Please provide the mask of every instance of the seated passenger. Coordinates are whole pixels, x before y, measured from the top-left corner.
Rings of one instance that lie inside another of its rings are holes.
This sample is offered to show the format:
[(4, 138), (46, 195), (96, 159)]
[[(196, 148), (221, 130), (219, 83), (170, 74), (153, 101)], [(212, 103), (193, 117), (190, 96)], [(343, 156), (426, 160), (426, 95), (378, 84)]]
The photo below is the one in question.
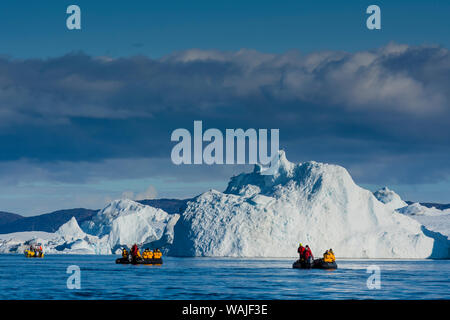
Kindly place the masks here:
[(154, 249), (153, 255), (154, 259), (161, 259), (162, 255), (161, 251), (160, 251), (158, 247), (155, 251)]
[(333, 262), (337, 261), (336, 260), (333, 250), (330, 248), (328, 252), (329, 252), (330, 257), (332, 261)]
[(122, 257), (124, 258), (128, 258), (128, 252), (125, 247), (124, 249), (123, 247), (122, 252)]
[(153, 254), (151, 250), (147, 248), (146, 248), (144, 252), (143, 253), (143, 258), (146, 259), (151, 259), (153, 258)]
[(324, 253), (323, 257), (323, 261), (327, 263), (329, 263), (333, 262), (333, 261), (330, 254), (328, 250)]

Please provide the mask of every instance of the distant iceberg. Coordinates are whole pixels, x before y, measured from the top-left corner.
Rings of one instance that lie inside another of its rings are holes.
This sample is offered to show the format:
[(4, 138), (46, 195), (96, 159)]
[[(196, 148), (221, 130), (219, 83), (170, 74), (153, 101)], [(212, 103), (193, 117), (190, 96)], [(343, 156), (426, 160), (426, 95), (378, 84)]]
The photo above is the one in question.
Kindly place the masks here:
[(429, 208), (422, 205), (418, 203), (414, 203), (407, 206), (397, 209), (397, 211), (412, 218), (422, 224), (424, 233), (435, 238), (435, 244), (440, 240), (442, 242), (450, 243), (450, 209), (442, 210), (438, 209), (434, 207)]
[(121, 247), (135, 243), (143, 245), (150, 244), (164, 237), (170, 244), (174, 237), (173, 228), (179, 218), (179, 214), (169, 214), (161, 209), (141, 204), (131, 200), (126, 199), (124, 200), (116, 200), (112, 202), (89, 221), (84, 222), (82, 228), (88, 233), (96, 236), (105, 241), (114, 252)]
[[(162, 210), (148, 206), (129, 200), (114, 200), (89, 221), (84, 223), (81, 229), (74, 216), (54, 233), (30, 232), (25, 233), (0, 235), (0, 253), (22, 253), (24, 249), (32, 243), (42, 243), (46, 253), (89, 254), (111, 254), (123, 247), (129, 247), (133, 244), (152, 246), (163, 246), (172, 243), (174, 237), (173, 228), (179, 217), (179, 214), (169, 214)], [(163, 239), (163, 243), (157, 241)]]

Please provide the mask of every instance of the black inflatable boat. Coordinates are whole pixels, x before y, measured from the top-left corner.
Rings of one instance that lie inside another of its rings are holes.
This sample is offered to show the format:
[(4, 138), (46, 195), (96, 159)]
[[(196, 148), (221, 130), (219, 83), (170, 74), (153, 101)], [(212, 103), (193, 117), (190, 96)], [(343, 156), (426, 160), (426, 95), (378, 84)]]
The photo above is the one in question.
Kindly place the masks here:
[(120, 258), (116, 259), (116, 264), (131, 264), (135, 265), (139, 264), (150, 265), (159, 265), (163, 264), (163, 260), (161, 258), (157, 259), (144, 259), (140, 258), (136, 259), (123, 258)]
[(336, 262), (324, 262), (323, 259), (315, 259), (312, 263), (308, 263), (308, 262), (303, 260), (303, 261), (298, 260), (294, 262), (293, 267), (293, 268), (304, 269), (337, 269), (337, 265)]

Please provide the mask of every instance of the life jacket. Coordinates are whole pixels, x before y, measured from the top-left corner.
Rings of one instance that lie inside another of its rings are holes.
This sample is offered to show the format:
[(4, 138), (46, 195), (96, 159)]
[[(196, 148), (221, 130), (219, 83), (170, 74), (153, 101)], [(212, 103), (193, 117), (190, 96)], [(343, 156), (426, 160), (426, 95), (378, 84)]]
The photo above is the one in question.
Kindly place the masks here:
[(147, 249), (146, 249), (143, 254), (143, 258), (146, 259), (152, 259), (153, 257), (153, 252)]
[(127, 256), (128, 258), (128, 253), (126, 249), (123, 249), (122, 252), (122, 257), (126, 258)]
[(336, 259), (334, 253), (330, 252), (329, 251), (329, 256), (331, 260), (331, 262), (335, 262)]
[(301, 245), (298, 249), (298, 254), (299, 252), (300, 256), (304, 256), (303, 255), (305, 251), (305, 248), (302, 246)]
[(162, 257), (162, 253), (158, 250), (155, 250), (153, 253), (154, 260), (155, 259), (160, 259)]

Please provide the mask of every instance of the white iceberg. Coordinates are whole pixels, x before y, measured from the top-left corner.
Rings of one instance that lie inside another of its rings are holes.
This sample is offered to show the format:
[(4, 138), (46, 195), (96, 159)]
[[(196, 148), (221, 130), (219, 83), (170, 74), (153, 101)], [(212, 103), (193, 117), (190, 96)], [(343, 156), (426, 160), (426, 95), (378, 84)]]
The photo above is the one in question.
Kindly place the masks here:
[(434, 239), (425, 235), (420, 224), (407, 216), (398, 213), (376, 199), (370, 191), (361, 188), (354, 183), (347, 170), (340, 166), (313, 162), (294, 164), (287, 160), (283, 151), (279, 153), (279, 168), (273, 176), (261, 175), (258, 165), (252, 173), (239, 175), (232, 178), (225, 193), (213, 190), (204, 193), (189, 203), (186, 210), (175, 227), (175, 239), (170, 252), (172, 255), (187, 256), (276, 257), (290, 257), (295, 256), (298, 243), (309, 244), (316, 256), (332, 247), (338, 257), (359, 258), (409, 258), (448, 257), (448, 244), (444, 242), (435, 243)]
[(130, 246), (135, 243), (143, 245), (150, 244), (163, 238), (166, 239), (166, 243), (158, 244), (162, 246), (172, 243), (174, 237), (173, 228), (179, 218), (179, 214), (169, 214), (161, 209), (138, 203), (134, 201), (125, 199), (126, 200), (116, 200), (112, 202), (89, 221), (84, 222), (82, 227), (85, 232), (98, 237), (107, 244), (114, 253), (119, 247), (126, 246)]

